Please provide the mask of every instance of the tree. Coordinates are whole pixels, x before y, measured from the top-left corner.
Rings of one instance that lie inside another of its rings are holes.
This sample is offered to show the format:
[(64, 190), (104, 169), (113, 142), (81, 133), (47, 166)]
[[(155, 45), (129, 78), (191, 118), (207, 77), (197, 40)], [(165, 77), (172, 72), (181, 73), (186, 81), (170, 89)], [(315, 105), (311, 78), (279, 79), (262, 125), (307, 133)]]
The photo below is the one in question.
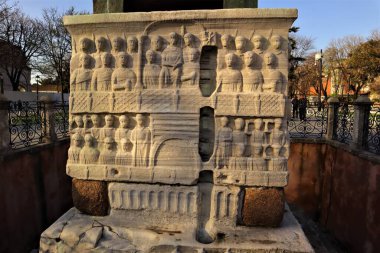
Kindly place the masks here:
[(2, 59), (0, 62), (0, 67), (4, 69), (12, 85), (13, 90), (18, 90), (20, 83), (20, 77), (29, 69), (32, 58), (37, 56), (40, 50), (41, 45), (44, 43), (44, 36), (42, 36), (42, 24), (39, 20), (31, 18), (26, 15), (18, 8), (11, 9), (7, 8), (4, 12), (3, 20), (0, 24), (0, 58)]

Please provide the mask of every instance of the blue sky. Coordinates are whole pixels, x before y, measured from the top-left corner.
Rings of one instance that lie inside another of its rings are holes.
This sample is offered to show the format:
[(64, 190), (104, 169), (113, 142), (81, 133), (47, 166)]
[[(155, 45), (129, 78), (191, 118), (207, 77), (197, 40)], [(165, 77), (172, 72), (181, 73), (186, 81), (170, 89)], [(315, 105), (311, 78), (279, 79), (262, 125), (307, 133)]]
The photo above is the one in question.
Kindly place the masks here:
[[(354, 34), (367, 37), (375, 28), (380, 29), (380, 0), (259, 0), (259, 8), (299, 8), (299, 18), (294, 25), (301, 27), (299, 34), (311, 37), (315, 39), (315, 45), (316, 49), (325, 48), (332, 39)], [(92, 0), (20, 0), (18, 1), (26, 13), (36, 17), (40, 16), (43, 8), (56, 7), (62, 11), (73, 5), (78, 10), (84, 10), (92, 12)]]

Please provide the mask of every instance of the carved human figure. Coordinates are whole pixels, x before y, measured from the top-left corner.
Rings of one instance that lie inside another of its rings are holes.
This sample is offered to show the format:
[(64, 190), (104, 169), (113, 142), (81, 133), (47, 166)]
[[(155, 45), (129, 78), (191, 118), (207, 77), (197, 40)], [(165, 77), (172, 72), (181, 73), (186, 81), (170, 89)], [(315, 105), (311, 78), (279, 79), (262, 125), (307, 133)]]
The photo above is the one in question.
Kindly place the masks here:
[(285, 144), (286, 142), (286, 136), (284, 132), (285, 131), (280, 130), (282, 129), (282, 119), (280, 118), (276, 118), (274, 121), (274, 129), (272, 130), (271, 137), (271, 146), (273, 150), (273, 156), (275, 157), (279, 157), (282, 148)]
[(263, 46), (264, 41), (264, 37), (260, 35), (255, 35), (253, 38), (253, 50), (256, 54), (261, 55), (264, 53), (264, 48), (263, 50), (264, 44)]
[(106, 38), (101, 36), (102, 37), (98, 37), (96, 41), (96, 47), (97, 51), (93, 54), (93, 58), (95, 59), (95, 68), (99, 68), (103, 66), (102, 61), (102, 55), (106, 53), (107, 53), (108, 41)]
[(277, 69), (276, 68), (277, 59), (275, 55), (272, 53), (266, 53), (264, 57), (265, 62), (266, 66), (266, 69), (264, 73), (264, 83), (263, 88), (265, 92), (282, 92), (285, 81), (284, 77), (281, 72)]
[(91, 135), (93, 136), (96, 141), (96, 143), (97, 145), (100, 139), (101, 125), (101, 120), (99, 115), (95, 114), (93, 114), (92, 116), (91, 114), (92, 128), (90, 130)]
[(90, 55), (86, 54), (82, 54), (79, 59), (80, 63), (79, 64), (79, 68), (75, 69), (72, 74), (70, 80), (70, 87), (71, 91), (88, 91), (90, 88), (91, 81), (93, 73), (93, 71), (91, 68), (92, 62), (92, 58)]
[(265, 135), (263, 131), (261, 130), (262, 126), (263, 120), (259, 118), (255, 118), (253, 122), (254, 122), (254, 129), (251, 134), (251, 157), (248, 158), (247, 163), (248, 170), (261, 171), (266, 170), (266, 162), (263, 158), (263, 144), (265, 140)]
[(182, 85), (181, 87), (184, 88), (198, 87), (200, 78), (200, 65), (199, 61), (200, 57), (200, 52), (197, 48), (192, 48), (186, 51), (187, 55), (188, 53), (187, 59), (188, 61), (184, 63), (183, 70), (183, 76), (181, 77)]
[(128, 128), (129, 120), (127, 116), (125, 115), (121, 115), (119, 118), (119, 126), (116, 131), (115, 134), (115, 140), (118, 141), (124, 138), (127, 139), (131, 138), (130, 137), (130, 131)]
[(93, 91), (111, 91), (111, 80), (113, 71), (112, 64), (112, 55), (108, 53), (104, 53), (101, 57), (102, 62), (102, 66), (94, 71), (91, 82), (91, 86)]
[(76, 133), (71, 136), (71, 145), (68, 151), (68, 159), (69, 163), (79, 163), (79, 159), (81, 148), (82, 150), (81, 146), (83, 141), (83, 137), (80, 134)]
[(124, 138), (121, 138), (119, 148), (116, 154), (115, 160), (115, 164), (120, 165), (125, 165), (123, 166), (131, 165), (132, 161), (132, 156), (129, 150), (129, 147), (130, 143), (128, 139)]
[(220, 129), (218, 131), (216, 136), (215, 151), (215, 164), (218, 169), (222, 168), (226, 166), (228, 166), (229, 160), (232, 154), (232, 144), (233, 134), (232, 130), (228, 125), (228, 118), (224, 116), (220, 119), (221, 125)]
[(84, 126), (84, 124), (83, 117), (79, 115), (75, 115), (74, 118), (74, 122), (76, 127), (72, 130), (73, 135), (74, 134), (76, 133), (82, 136), (85, 136), (86, 132), (86, 130)]
[(190, 54), (192, 50), (195, 46), (195, 39), (194, 35), (190, 33), (187, 33), (183, 36), (185, 48), (184, 46), (183, 50), (183, 59), (185, 63), (188, 62), (190, 62)]
[(275, 55), (279, 55), (283, 53), (282, 47), (283, 41), (282, 37), (278, 35), (273, 35), (270, 40), (271, 44), (271, 46), (272, 50)]
[(116, 153), (114, 149), (115, 143), (114, 139), (110, 137), (106, 137), (104, 140), (103, 145), (103, 147), (100, 153), (99, 159), (99, 163), (102, 164), (114, 164), (115, 162)]
[(129, 66), (127, 67), (135, 69), (137, 67), (138, 61), (138, 41), (136, 37), (134, 36), (129, 36), (127, 39), (127, 52), (130, 56), (131, 58), (129, 61)]
[(112, 90), (115, 91), (131, 91), (135, 85), (137, 79), (136, 75), (133, 70), (132, 70), (128, 68), (128, 62), (129, 58), (128, 54), (124, 52), (120, 52), (118, 55), (118, 64), (116, 65), (120, 66), (114, 70), (111, 77), (112, 86)]
[(229, 160), (229, 164), (228, 168), (231, 170), (246, 170), (247, 168), (247, 159), (248, 158), (244, 157), (245, 151), (246, 146), (244, 144), (240, 143), (236, 145), (235, 149), (235, 153)]
[(264, 79), (262, 74), (261, 71), (254, 69), (254, 65), (255, 53), (251, 51), (249, 51), (244, 54), (245, 67), (243, 71), (242, 70), (243, 82), (243, 92), (248, 93), (257, 92), (261, 92), (263, 91), (263, 87)]
[(232, 152), (233, 156), (236, 156), (239, 151), (239, 147), (238, 146), (242, 144), (242, 145), (246, 146), (247, 144), (248, 137), (245, 131), (245, 122), (242, 118), (238, 118), (234, 120), (235, 128), (233, 132), (233, 148)]
[(99, 153), (98, 149), (95, 148), (94, 144), (94, 140), (91, 134), (86, 134), (84, 140), (85, 143), (84, 146), (80, 152), (80, 163), (83, 164), (92, 164), (97, 163), (99, 157)]
[(225, 59), (227, 68), (221, 70), (218, 76), (217, 84), (217, 88), (215, 92), (220, 92), (224, 93), (233, 92), (240, 92), (242, 91), (243, 83), (243, 79), (242, 75), (240, 71), (236, 69), (237, 56), (232, 53), (225, 55)]
[[(79, 42), (79, 51), (77, 54), (73, 54), (73, 55), (70, 61), (70, 73), (71, 73), (80, 66), (80, 59), (82, 55), (88, 55), (91, 53), (92, 45), (92, 40), (88, 39), (90, 38), (83, 37), (85, 38), (81, 38)], [(91, 60), (91, 64), (90, 68), (92, 67), (93, 63)]]
[(246, 42), (247, 42), (245, 37), (241, 36), (237, 36), (235, 39), (236, 55), (237, 53), (237, 55), (242, 57), (244, 54), (246, 50)]
[(220, 70), (226, 68), (225, 57), (225, 56), (231, 52), (230, 45), (231, 47), (231, 36), (227, 34), (225, 34), (221, 36), (221, 42), (222, 48), (218, 50), (217, 61), (217, 69)]
[(115, 37), (112, 41), (112, 45), (113, 53), (115, 58), (114, 63), (115, 68), (116, 68), (120, 67), (119, 54), (123, 52), (124, 52), (125, 48), (125, 44), (124, 39), (123, 39), (120, 37)]
[(105, 118), (105, 124), (102, 129), (101, 127), (100, 134), (100, 142), (103, 143), (105, 138), (109, 137), (113, 139), (114, 139), (115, 135), (114, 122), (114, 117), (111, 115), (106, 115)]
[(158, 36), (152, 36), (151, 39), (151, 49), (154, 55), (153, 57), (154, 61), (153, 60), (152, 64), (156, 64), (160, 66), (161, 66), (161, 53), (163, 45), (163, 39), (161, 36), (157, 35)]
[(162, 52), (162, 67), (159, 78), (159, 84), (160, 88), (164, 88), (172, 85), (176, 88), (179, 87), (180, 76), (182, 72), (183, 59), (182, 58), (182, 51), (178, 44), (179, 37), (177, 33), (173, 32), (169, 34), (169, 44), (167, 48)]
[(152, 50), (147, 50), (146, 55), (147, 62), (144, 67), (143, 76), (144, 89), (157, 89), (159, 86), (159, 78), (161, 70), (161, 66), (155, 63), (157, 62), (155, 58), (155, 57), (159, 55)]
[(201, 32), (199, 36), (201, 41), (201, 45), (204, 46), (215, 45), (216, 43), (216, 34), (214, 32), (210, 32), (206, 30), (205, 30)]
[(148, 166), (148, 162), (151, 143), (151, 132), (148, 127), (144, 127), (144, 117), (141, 113), (136, 115), (136, 120), (137, 124), (133, 130), (131, 131), (131, 135), (130, 139), (133, 145), (132, 156), (132, 165), (138, 167), (146, 167)]

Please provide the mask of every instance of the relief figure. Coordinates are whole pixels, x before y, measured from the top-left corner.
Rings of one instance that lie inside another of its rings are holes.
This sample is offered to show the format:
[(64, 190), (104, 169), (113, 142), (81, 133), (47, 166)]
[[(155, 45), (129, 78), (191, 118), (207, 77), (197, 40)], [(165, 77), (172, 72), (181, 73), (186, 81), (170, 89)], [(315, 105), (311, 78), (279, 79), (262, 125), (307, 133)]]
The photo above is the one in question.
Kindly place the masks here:
[[(80, 57), (87, 54), (88, 56), (91, 52), (92, 46), (92, 40), (88, 39), (90, 38), (81, 38), (79, 42), (79, 53), (73, 54), (73, 55), (70, 61), (70, 73), (72, 74), (74, 70), (80, 67)], [(91, 59), (91, 64), (89, 68), (92, 68), (93, 64), (93, 59)]]
[(108, 41), (105, 37), (99, 37), (96, 41), (96, 46), (97, 52), (93, 54), (93, 57), (95, 61), (95, 68), (99, 68), (103, 66), (102, 59), (103, 61), (102, 56), (103, 54), (107, 53)]
[(90, 55), (86, 54), (82, 54), (79, 59), (80, 63), (79, 64), (79, 68), (75, 69), (72, 74), (70, 80), (70, 88), (72, 92), (75, 91), (88, 91), (90, 90), (90, 86), (93, 73), (93, 71), (91, 68), (92, 62), (92, 58)]
[(122, 138), (119, 143), (120, 143), (118, 151), (116, 154), (115, 160), (115, 164), (120, 165), (126, 166), (131, 165), (132, 161), (132, 156), (130, 151), (129, 150), (130, 141), (127, 139), (126, 138)]
[(269, 92), (282, 92), (285, 81), (283, 76), (281, 72), (277, 69), (276, 68), (275, 70), (277, 57), (272, 53), (269, 53), (265, 54), (265, 63), (267, 68), (264, 73), (265, 73), (264, 78), (264, 91)]
[(112, 55), (108, 53), (105, 53), (101, 55), (102, 65), (100, 68), (95, 69), (94, 73), (93, 74), (91, 84), (93, 92), (94, 91), (111, 91), (111, 80), (113, 71), (112, 64)]
[(221, 42), (222, 48), (218, 50), (217, 59), (217, 69), (220, 70), (226, 68), (225, 57), (225, 56), (231, 52), (231, 48), (230, 50), (231, 45), (231, 41), (232, 39), (230, 35), (226, 34), (225, 34), (221, 36)]
[(229, 160), (229, 164), (228, 168), (231, 170), (246, 170), (247, 168), (247, 157), (244, 156), (246, 147), (244, 144), (240, 143), (235, 146), (235, 155), (230, 158)]
[(232, 130), (228, 125), (228, 118), (223, 116), (220, 120), (221, 124), (221, 126), (217, 133), (216, 137), (215, 150), (215, 158), (216, 168), (220, 169), (226, 166), (228, 166), (229, 158), (231, 157), (232, 153), (232, 144), (233, 134)]
[(161, 70), (161, 69), (160, 65), (159, 65), (154, 62), (157, 62), (155, 58), (159, 55), (152, 50), (147, 50), (146, 55), (147, 62), (144, 67), (143, 76), (144, 89), (158, 89), (159, 87), (159, 77)]
[(116, 131), (115, 134), (115, 140), (118, 141), (119, 141), (124, 138), (127, 139), (131, 138), (130, 137), (130, 131), (128, 128), (129, 120), (127, 116), (125, 115), (121, 115), (119, 118), (119, 126)]
[(188, 50), (187, 51), (187, 58), (188, 62), (185, 62), (183, 66), (183, 76), (181, 77), (182, 85), (181, 87), (189, 88), (192, 87), (198, 87), (200, 78), (200, 65), (199, 61), (200, 57), (200, 52), (198, 49), (192, 48)]
[(83, 137), (80, 134), (76, 133), (71, 136), (71, 145), (68, 151), (68, 157), (69, 163), (74, 163), (78, 164), (79, 163), (79, 159), (81, 148), (82, 150), (81, 146), (83, 141)]
[(249, 51), (245, 53), (244, 57), (245, 63), (245, 67), (243, 71), (242, 70), (243, 80), (243, 92), (248, 93), (261, 92), (263, 91), (263, 87), (264, 79), (262, 74), (261, 71), (254, 69), (254, 64), (255, 54), (251, 51)]
[(151, 132), (148, 127), (144, 127), (144, 117), (141, 113), (136, 115), (136, 120), (137, 124), (133, 130), (131, 131), (131, 135), (130, 139), (133, 145), (132, 156), (132, 165), (138, 167), (148, 167), (148, 163), (151, 141)]
[(110, 137), (106, 137), (104, 140), (103, 144), (104, 144), (102, 149), (100, 153), (99, 159), (99, 163), (102, 164), (114, 164), (115, 162), (116, 152), (114, 151), (114, 147), (115, 143), (114, 139)]
[(232, 53), (225, 55), (225, 59), (227, 68), (221, 70), (219, 74), (218, 72), (217, 88), (215, 92), (227, 93), (230, 92), (240, 92), (242, 91), (243, 83), (243, 79), (242, 75), (240, 71), (236, 69), (237, 56)]
[(118, 55), (118, 65), (119, 67), (114, 70), (111, 77), (112, 83), (112, 90), (115, 91), (131, 91), (136, 83), (137, 78), (136, 75), (133, 70), (132, 70), (128, 68), (128, 64), (129, 56), (124, 52), (120, 52)]
[(98, 149), (96, 149), (94, 145), (94, 141), (93, 137), (89, 134), (86, 134), (84, 140), (85, 144), (80, 153), (80, 163), (83, 164), (92, 164), (97, 163), (99, 157), (99, 153)]

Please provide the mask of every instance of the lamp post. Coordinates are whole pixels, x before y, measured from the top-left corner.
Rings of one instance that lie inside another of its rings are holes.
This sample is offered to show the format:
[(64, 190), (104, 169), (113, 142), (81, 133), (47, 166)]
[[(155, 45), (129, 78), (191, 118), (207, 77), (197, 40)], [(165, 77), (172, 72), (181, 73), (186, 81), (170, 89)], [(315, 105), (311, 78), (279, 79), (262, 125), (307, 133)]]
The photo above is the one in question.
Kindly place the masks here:
[(320, 111), (322, 106), (321, 98), (322, 88), (322, 80), (323, 62), (323, 53), (321, 49), (320, 52), (315, 54), (315, 64), (317, 65), (318, 62), (319, 83), (318, 101), (318, 111)]
[(4, 94), (4, 84), (3, 75), (0, 71), (0, 90), (1, 94)]
[(39, 100), (39, 81), (40, 77), (38, 74), (36, 77), (37, 90), (36, 88), (37, 96), (37, 103)]

